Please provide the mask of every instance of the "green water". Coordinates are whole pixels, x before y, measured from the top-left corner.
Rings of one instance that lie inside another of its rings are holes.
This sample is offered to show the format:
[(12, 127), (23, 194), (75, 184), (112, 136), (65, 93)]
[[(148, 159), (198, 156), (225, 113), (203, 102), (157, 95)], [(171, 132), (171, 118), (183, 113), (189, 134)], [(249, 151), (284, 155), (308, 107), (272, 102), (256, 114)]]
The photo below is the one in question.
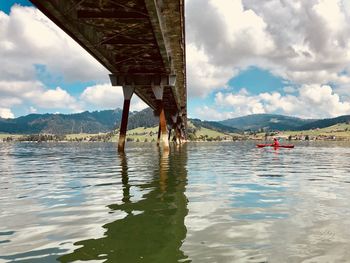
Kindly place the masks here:
[(348, 203), (350, 199), (350, 147), (341, 144), (327, 143), (300, 144), (294, 149), (257, 149), (252, 142), (231, 143), (191, 143), (177, 148), (173, 147), (168, 154), (160, 152), (153, 144), (129, 144), (124, 155), (117, 154), (115, 144), (103, 143), (69, 144), (39, 144), (33, 143), (11, 144), (0, 144), (0, 262), (260, 262), (348, 262), (350, 237), (350, 209)]

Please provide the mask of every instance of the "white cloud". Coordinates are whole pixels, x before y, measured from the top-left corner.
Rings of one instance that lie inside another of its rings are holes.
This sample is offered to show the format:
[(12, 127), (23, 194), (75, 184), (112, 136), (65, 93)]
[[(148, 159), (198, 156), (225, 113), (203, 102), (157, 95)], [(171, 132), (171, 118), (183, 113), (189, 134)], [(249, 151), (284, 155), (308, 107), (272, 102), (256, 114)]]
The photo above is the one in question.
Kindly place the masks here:
[(210, 63), (208, 56), (204, 52), (204, 51), (192, 44), (188, 44), (186, 48), (187, 60), (187, 76), (188, 82), (189, 87), (188, 92), (190, 96), (204, 96), (213, 90), (224, 86), (229, 78), (231, 78), (235, 73), (233, 70), (222, 67), (216, 66)]
[(220, 111), (216, 109), (207, 106), (203, 106), (203, 107), (196, 108), (195, 112), (196, 116), (196, 118), (198, 118), (202, 120), (222, 120), (232, 118), (236, 116), (236, 114), (232, 112), (228, 112)]
[(216, 94), (215, 100), (216, 104), (225, 107), (225, 106), (232, 107), (232, 108), (237, 116), (240, 115), (256, 114), (260, 113), (264, 113), (266, 112), (261, 101), (258, 97), (253, 96), (249, 96), (246, 92), (235, 94), (225, 94), (221, 92), (220, 92)]
[(89, 54), (45, 16), (37, 9), (33, 7), (24, 7), (14, 4), (9, 15), (0, 11), (0, 56), (1, 60), (0, 67), (0, 107), (9, 109), (14, 107), (29, 104), (33, 104), (34, 108), (67, 110), (68, 109), (74, 112), (78, 112), (82, 110), (79, 102), (65, 90), (59, 87), (53, 89), (45, 86), (42, 82), (38, 80), (38, 73), (36, 69), (36, 65), (44, 65), (47, 76), (55, 78), (62, 76), (65, 82), (76, 81), (105, 81), (108, 77), (108, 73), (106, 69)]
[(10, 109), (6, 108), (0, 108), (0, 117), (3, 118), (7, 119), (10, 118), (14, 118), (14, 114), (12, 113)]
[(339, 0), (321, 0), (315, 5), (312, 8), (318, 16), (322, 18), (325, 22), (326, 26), (334, 32), (340, 31), (341, 32), (344, 28), (346, 22), (344, 13), (342, 12), (341, 7), (341, 1)]
[(35, 107), (31, 106), (30, 105), (29, 112), (30, 113), (37, 113), (37, 109)]
[(293, 93), (297, 91), (298, 90), (294, 87), (290, 86), (287, 86), (283, 88), (283, 91), (286, 93)]
[(20, 105), (22, 102), (23, 101), (19, 98), (14, 97), (10, 97), (3, 95), (0, 98), (0, 107), (12, 107), (16, 105)]
[[(274, 63), (274, 69), (289, 79), (302, 84), (307, 84), (314, 83), (323, 84), (333, 81), (344, 81), (349, 82), (349, 78), (340, 78), (340, 72), (348, 66), (350, 59), (349, 53), (350, 49), (349, 43), (350, 35), (349, 18), (346, 18), (344, 9), (342, 3), (348, 1), (332, 0), (320, 0), (304, 1), (300, 0), (292, 1), (284, 1), (274, 0), (268, 1), (246, 0), (244, 3), (245, 7), (253, 9), (269, 25), (268, 29), (276, 45), (276, 49), (267, 58)], [(280, 9), (280, 13), (275, 11)]]
[[(118, 108), (116, 107), (122, 108), (123, 106), (124, 98), (123, 91), (122, 87), (118, 86), (112, 86), (109, 84), (103, 84), (99, 85), (96, 85), (86, 88), (81, 95), (80, 98), (83, 102), (97, 106), (100, 108)], [(130, 109), (132, 111), (138, 111), (148, 107), (144, 102), (143, 102), (134, 94), (131, 100), (131, 104)]]
[(196, 109), (196, 113), (199, 118), (214, 120), (221, 120), (229, 118), (252, 114), (278, 112), (278, 113), (307, 118), (314, 118), (337, 117), (335, 116), (350, 114), (350, 101), (341, 100), (339, 95), (328, 85), (319, 85), (315, 84), (309, 85), (304, 84), (298, 91), (298, 95), (282, 95), (278, 92), (266, 93), (261, 93), (257, 95), (251, 95), (245, 91), (237, 93), (226, 93), (218, 92), (215, 97), (215, 103), (216, 109), (211, 108), (206, 106)]
[(40, 107), (47, 109), (52, 109), (65, 108), (70, 109), (76, 112), (81, 111), (81, 107), (74, 97), (73, 97), (66, 91), (58, 87), (55, 89), (47, 89), (41, 82), (37, 81), (0, 81), (0, 91), (1, 95), (0, 102), (0, 107), (10, 107), (22, 104), (26, 102), (32, 103)]
[[(298, 0), (293, 1), (277, 0), (262, 1), (258, 0), (191, 0), (186, 3), (188, 53), (188, 90), (194, 89), (190, 95), (205, 95), (219, 87), (223, 87), (234, 74), (251, 66), (257, 66), (268, 70), (280, 77), (300, 86), (313, 84), (324, 85), (330, 83), (338, 85), (349, 85), (350, 57), (350, 5), (348, 0), (312, 0), (308, 1)], [(206, 72), (212, 68), (224, 74), (211, 74)], [(200, 50), (199, 57), (193, 50)]]
[[(267, 26), (263, 19), (256, 14), (253, 10), (245, 10), (241, 1), (233, 0), (235, 1), (219, 0), (209, 0), (210, 4), (217, 10), (219, 16), (218, 19), (222, 19), (225, 27), (227, 50), (233, 55), (237, 56), (252, 55), (252, 54), (259, 55), (263, 55), (272, 51), (274, 47), (274, 44), (267, 30), (266, 31)], [(228, 58), (226, 52), (221, 52), (222, 60), (223, 62), (227, 62)], [(231, 64), (229, 60), (229, 64)]]
[(52, 89), (44, 91), (34, 96), (30, 93), (30, 100), (40, 107), (49, 109), (54, 108), (67, 108), (72, 109), (77, 111), (81, 111), (82, 110), (78, 107), (77, 102), (68, 92), (64, 90), (59, 87), (55, 88), (57, 89)]
[(118, 105), (123, 105), (123, 92), (122, 87), (118, 86), (112, 86), (109, 84), (100, 84), (102, 85), (97, 85), (88, 87), (85, 89), (81, 95), (81, 99), (86, 102), (100, 107), (113, 108), (115, 108), (117, 104)]
[(0, 80), (30, 80), (32, 81), (36, 79), (35, 64), (40, 64), (45, 65), (50, 73), (62, 75), (66, 81), (82, 81), (105, 80), (108, 76), (107, 70), (102, 67), (94, 58), (67, 35), (37, 9), (33, 7), (25, 7), (14, 5), (9, 15), (0, 11), (0, 57), (2, 58), (0, 66)]
[(326, 116), (333, 117), (341, 115), (350, 114), (350, 103), (346, 101), (341, 101), (339, 95), (334, 93), (331, 87), (326, 85), (322, 86), (314, 85), (305, 85), (299, 90), (299, 95), (305, 105), (306, 111), (310, 111), (311, 114), (315, 116)]
[(187, 67), (189, 94), (191, 96), (204, 96), (214, 89), (221, 88), (226, 84), (228, 80), (238, 73), (238, 70), (249, 65), (248, 61), (252, 55), (261, 56), (273, 50), (274, 44), (266, 29), (266, 25), (262, 19), (251, 10), (244, 10), (241, 0), (228, 1), (224, 0), (192, 0), (187, 2), (187, 23)]
[(134, 95), (131, 101), (130, 110), (131, 111), (140, 111), (148, 107), (150, 107), (140, 99), (135, 95)]

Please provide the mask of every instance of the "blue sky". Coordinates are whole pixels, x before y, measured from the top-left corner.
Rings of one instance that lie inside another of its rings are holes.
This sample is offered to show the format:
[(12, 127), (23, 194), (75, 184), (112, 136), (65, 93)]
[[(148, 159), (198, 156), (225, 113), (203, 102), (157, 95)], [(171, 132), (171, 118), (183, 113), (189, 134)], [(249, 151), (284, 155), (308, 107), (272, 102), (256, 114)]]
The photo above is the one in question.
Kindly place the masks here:
[(11, 13), (10, 12), (11, 7), (15, 4), (17, 4), (23, 6), (32, 6), (32, 5), (29, 1), (23, 0), (5, 0), (0, 2), (0, 10), (1, 10), (7, 14)]
[[(186, 0), (186, 29), (188, 108), (189, 116), (209, 120), (218, 120), (256, 113), (275, 113), (310, 118), (331, 117), (350, 113), (350, 44), (350, 18), (350, 3), (345, 0), (317, 0), (307, 3), (301, 0), (285, 3), (278, 0), (265, 1), (251, 0)], [(111, 87), (108, 77), (109, 72), (59, 29), (27, 1), (0, 1), (0, 54), (0, 113), (1, 117), (16, 117), (32, 113), (42, 113), (51, 112), (72, 113), (87, 110), (97, 110), (117, 108), (122, 106), (123, 99), (121, 87)], [(132, 97), (132, 110), (140, 110), (146, 106), (139, 98)]]

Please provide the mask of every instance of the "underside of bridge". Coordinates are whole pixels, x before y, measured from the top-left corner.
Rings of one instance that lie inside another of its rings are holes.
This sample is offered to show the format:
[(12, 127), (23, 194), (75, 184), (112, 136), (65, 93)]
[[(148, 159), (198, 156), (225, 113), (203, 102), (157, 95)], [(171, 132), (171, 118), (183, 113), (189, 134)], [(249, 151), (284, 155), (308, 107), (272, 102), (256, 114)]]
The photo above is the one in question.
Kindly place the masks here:
[(184, 0), (29, 0), (35, 5), (50, 19), (69, 35), (111, 72), (110, 78), (113, 85), (123, 87), (124, 99), (123, 119), (121, 125), (118, 150), (124, 151), (127, 122), (131, 96), (134, 92), (160, 116), (160, 131), (163, 148), (168, 149), (167, 121), (175, 131), (178, 138), (183, 137), (187, 119), (186, 96), (185, 34), (184, 19)]

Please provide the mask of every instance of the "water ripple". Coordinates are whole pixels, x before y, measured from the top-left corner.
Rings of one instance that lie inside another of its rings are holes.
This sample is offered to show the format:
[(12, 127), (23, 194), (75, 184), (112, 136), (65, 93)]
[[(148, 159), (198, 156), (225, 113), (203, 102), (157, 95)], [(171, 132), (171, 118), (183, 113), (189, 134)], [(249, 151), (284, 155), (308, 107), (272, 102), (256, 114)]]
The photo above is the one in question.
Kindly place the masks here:
[(349, 175), (350, 171), (350, 147), (334, 143), (299, 143), (295, 149), (256, 149), (253, 142), (235, 142), (231, 143), (195, 143), (172, 149), (169, 154), (160, 152), (153, 144), (129, 144), (125, 155), (118, 155), (115, 144), (105, 143), (82, 144), (50, 143), (5, 143), (0, 145), (0, 262), (66, 262), (79, 261), (110, 262), (317, 262), (346, 262), (350, 256), (348, 245), (350, 241)]

